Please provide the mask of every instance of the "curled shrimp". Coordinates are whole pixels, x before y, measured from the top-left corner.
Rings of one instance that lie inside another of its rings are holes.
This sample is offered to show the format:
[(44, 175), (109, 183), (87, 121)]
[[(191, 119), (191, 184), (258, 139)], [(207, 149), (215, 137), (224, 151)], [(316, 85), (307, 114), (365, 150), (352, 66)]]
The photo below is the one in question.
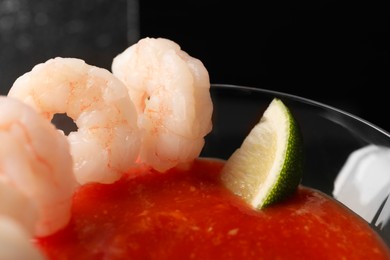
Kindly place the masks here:
[(0, 215), (0, 259), (5, 259), (9, 260), (16, 259), (42, 260), (47, 258), (39, 251), (38, 247), (35, 247), (32, 243), (29, 235), (21, 225), (12, 218), (6, 217)]
[(16, 80), (10, 90), (8, 96), (17, 98), (32, 106), (49, 120), (53, 118), (55, 114), (66, 113), (76, 124), (78, 129), (68, 135), (73, 159), (76, 178), (81, 185), (90, 182), (111, 183), (119, 179), (123, 173), (134, 165), (139, 152), (140, 142), (139, 131), (137, 125), (137, 115), (134, 105), (128, 95), (125, 85), (107, 70), (87, 64), (82, 59), (58, 57), (37, 65), (29, 72), (23, 75)]
[[(73, 171), (69, 145), (65, 137), (49, 122), (29, 106), (15, 99), (1, 96), (0, 101), (0, 179), (2, 186), (6, 185), (22, 193), (37, 210), (38, 218), (34, 226), (34, 235), (41, 236), (53, 233), (67, 224), (70, 218), (72, 199), (74, 193), (78, 186)], [(3, 209), (3, 216), (5, 212), (14, 219), (23, 219), (27, 230), (29, 225), (21, 214), (29, 214), (30, 210), (26, 205), (26, 200), (2, 188), (2, 192), (6, 193), (15, 202), (23, 202), (19, 204), (15, 204)], [(34, 214), (29, 215), (34, 220)]]
[(192, 57), (180, 49), (179, 45), (170, 40), (162, 38), (144, 38), (124, 51), (113, 59), (112, 68), (113, 74), (123, 81), (128, 89), (129, 95), (135, 104), (138, 114), (138, 127), (144, 131), (140, 155), (140, 161), (145, 164), (154, 168), (159, 171), (164, 171), (181, 163), (189, 162), (198, 157), (204, 145), (204, 138), (211, 130), (212, 126), (211, 119), (213, 107), (209, 91), (210, 85), (208, 72), (200, 60)]
[(6, 177), (0, 173), (0, 216), (4, 217), (8, 217), (12, 219), (25, 229), (25, 231), (28, 235), (33, 236), (35, 232), (35, 225), (38, 221), (38, 209), (36, 205), (23, 193), (19, 190), (10, 185)]

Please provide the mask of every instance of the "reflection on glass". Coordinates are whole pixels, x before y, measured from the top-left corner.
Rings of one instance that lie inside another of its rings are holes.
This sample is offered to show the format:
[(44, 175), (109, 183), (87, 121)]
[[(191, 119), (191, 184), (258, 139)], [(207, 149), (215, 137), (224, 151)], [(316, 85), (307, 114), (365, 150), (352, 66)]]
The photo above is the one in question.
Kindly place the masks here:
[[(335, 180), (333, 195), (336, 198), (361, 216), (371, 224), (386, 200), (390, 190), (390, 148), (374, 145), (368, 145), (351, 153)], [(389, 217), (388, 213), (385, 217), (382, 213), (380, 221), (386, 222)]]

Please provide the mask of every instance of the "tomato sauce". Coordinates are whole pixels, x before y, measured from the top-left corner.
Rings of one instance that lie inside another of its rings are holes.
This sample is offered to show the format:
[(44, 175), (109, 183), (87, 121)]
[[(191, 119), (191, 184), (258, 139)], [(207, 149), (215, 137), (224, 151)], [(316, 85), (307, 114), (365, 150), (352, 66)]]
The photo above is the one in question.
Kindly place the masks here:
[(162, 174), (150, 170), (136, 178), (131, 178), (130, 173), (114, 184), (90, 184), (82, 186), (74, 197), (71, 222), (64, 229), (50, 236), (36, 239), (38, 246), (52, 259), (222, 259), (356, 259), (390, 259), (389, 249), (374, 230), (361, 218), (344, 206), (319, 191), (301, 186), (294, 195), (285, 201), (260, 211), (256, 211), (247, 206), (241, 199), (228, 191), (219, 183), (219, 172), (224, 163), (218, 161), (204, 160), (196, 160), (190, 169), (174, 169)]

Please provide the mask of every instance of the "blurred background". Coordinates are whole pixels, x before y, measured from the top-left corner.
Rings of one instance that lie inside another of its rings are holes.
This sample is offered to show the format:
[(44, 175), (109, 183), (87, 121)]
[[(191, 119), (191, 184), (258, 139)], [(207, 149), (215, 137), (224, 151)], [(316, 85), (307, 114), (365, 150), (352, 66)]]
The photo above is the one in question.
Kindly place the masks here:
[(245, 1), (200, 0), (196, 1), (118, 0), (42, 0), (38, 1), (20, 0), (0, 0), (0, 94), (6, 95), (17, 77), (30, 70), (35, 65), (57, 56), (82, 58), (89, 64), (110, 69), (112, 58), (143, 37), (164, 37), (175, 41), (187, 52), (204, 63), (209, 72), (212, 83), (223, 83), (265, 88), (303, 96), (350, 112), (388, 131), (390, 126), (387, 90), (390, 85), (389, 43), (389, 11), (383, 4), (372, 2), (353, 3), (325, 0), (295, 3)]

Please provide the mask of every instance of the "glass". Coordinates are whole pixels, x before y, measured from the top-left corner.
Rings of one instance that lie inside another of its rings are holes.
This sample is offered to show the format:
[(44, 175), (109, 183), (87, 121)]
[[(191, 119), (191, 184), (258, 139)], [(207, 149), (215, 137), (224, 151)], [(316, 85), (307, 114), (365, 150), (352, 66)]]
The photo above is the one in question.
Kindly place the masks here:
[(390, 134), (367, 121), (348, 113), (330, 106), (311, 100), (293, 95), (264, 89), (220, 84), (212, 84), (211, 93), (214, 105), (213, 122), (213, 130), (206, 138), (206, 143), (201, 156), (227, 159), (239, 146), (251, 129), (260, 119), (264, 111), (274, 97), (280, 98), (289, 108), (298, 122), (303, 136), (305, 155), (305, 166), (302, 184), (322, 191), (343, 203), (368, 221), (371, 225), (384, 239), (390, 246), (390, 224), (388, 220), (390, 216), (390, 202), (386, 203), (390, 188)]

